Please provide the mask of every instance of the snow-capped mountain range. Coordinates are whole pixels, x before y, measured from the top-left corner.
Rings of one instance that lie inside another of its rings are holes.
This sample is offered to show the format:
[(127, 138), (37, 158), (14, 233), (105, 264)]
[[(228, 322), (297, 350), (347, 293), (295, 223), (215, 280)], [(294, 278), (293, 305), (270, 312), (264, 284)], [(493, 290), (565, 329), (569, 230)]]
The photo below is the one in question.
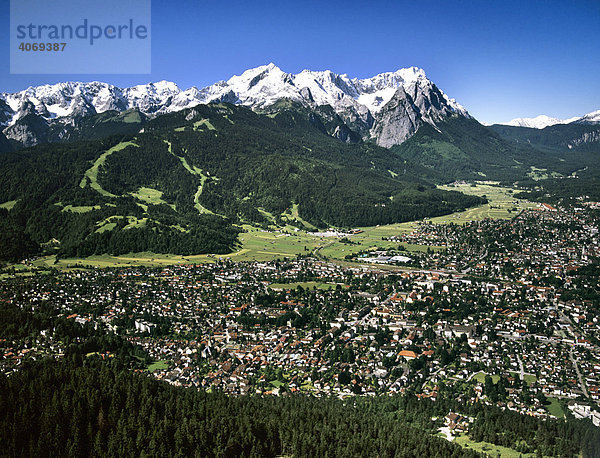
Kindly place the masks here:
[(433, 125), (450, 116), (470, 117), (466, 109), (445, 94), (428, 79), (423, 70), (415, 67), (404, 68), (365, 79), (352, 78), (329, 71), (315, 71), (305, 70), (297, 74), (286, 73), (272, 63), (248, 70), (241, 74), (201, 89), (193, 87), (182, 91), (174, 82), (163, 81), (125, 88), (120, 88), (103, 82), (69, 82), (32, 87), (18, 93), (0, 93), (0, 124), (5, 135), (27, 146), (41, 141), (28, 128), (32, 117), (39, 123), (71, 123), (74, 118), (101, 113), (110, 110), (124, 111), (134, 108), (151, 117), (211, 102), (226, 102), (248, 106), (263, 111), (282, 99), (289, 99), (310, 108), (326, 105), (331, 106), (344, 123), (364, 139), (375, 138), (378, 144), (387, 147), (401, 143), (415, 133), (418, 128), (425, 123)]
[(561, 124), (569, 124), (573, 123), (576, 124), (591, 125), (600, 124), (600, 109), (580, 117), (575, 117), (563, 120), (544, 115), (540, 115), (534, 118), (516, 118), (505, 123), (499, 123), (503, 125), (541, 129), (546, 127)]
[[(247, 106), (260, 111), (276, 109), (277, 101), (287, 99), (317, 111), (337, 126), (327, 132), (343, 141), (374, 139), (380, 146), (389, 147), (402, 143), (409, 138), (425, 123), (437, 127), (441, 121), (453, 116), (471, 118), (467, 110), (437, 87), (419, 67), (409, 67), (363, 79), (351, 78), (347, 75), (324, 71), (305, 70), (296, 74), (286, 73), (272, 63), (248, 70), (225, 81), (221, 81), (201, 89), (193, 87), (182, 91), (174, 82), (164, 81), (123, 88), (100, 82), (68, 82), (34, 87), (15, 93), (0, 93), (0, 127), (6, 137), (28, 147), (41, 142), (69, 138), (68, 130), (73, 128), (81, 118), (114, 110), (119, 112), (136, 109), (148, 117), (152, 117), (212, 102), (226, 102)], [(518, 118), (504, 124), (515, 126), (533, 127), (540, 129), (550, 125), (572, 123), (593, 125), (600, 124), (600, 110), (578, 118), (562, 120), (542, 115), (535, 118)], [(334, 111), (321, 110), (325, 106), (330, 106)], [(52, 133), (51, 139), (47, 133), (50, 129)]]

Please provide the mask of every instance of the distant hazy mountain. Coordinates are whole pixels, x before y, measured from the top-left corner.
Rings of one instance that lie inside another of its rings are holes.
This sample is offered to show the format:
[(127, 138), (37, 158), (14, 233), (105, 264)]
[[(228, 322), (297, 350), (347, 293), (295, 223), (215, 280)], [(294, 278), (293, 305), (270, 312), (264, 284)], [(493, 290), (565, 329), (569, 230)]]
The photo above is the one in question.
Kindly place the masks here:
[(504, 125), (518, 127), (523, 127), (539, 129), (543, 129), (549, 126), (561, 124), (572, 124), (570, 123), (578, 124), (591, 125), (600, 124), (600, 110), (598, 110), (587, 114), (581, 117), (576, 117), (563, 120), (545, 115), (540, 115), (534, 118), (516, 118), (505, 123), (499, 123), (499, 125)]
[(516, 118), (510, 121), (505, 123), (501, 123), (502, 125), (506, 125), (518, 127), (524, 127), (541, 129), (551, 125), (562, 124), (566, 123), (562, 120), (544, 115), (540, 115), (534, 118)]
[(329, 105), (346, 126), (339, 126), (342, 131), (349, 129), (353, 135), (343, 133), (336, 136), (346, 142), (358, 138), (375, 140), (377, 144), (387, 147), (399, 144), (409, 138), (424, 124), (434, 125), (452, 116), (470, 118), (466, 109), (445, 94), (427, 77), (422, 69), (410, 67), (364, 79), (353, 78), (328, 71), (315, 71), (305, 70), (297, 74), (286, 73), (273, 64), (248, 70), (243, 73), (199, 90), (195, 87), (182, 91), (175, 83), (164, 81), (122, 89), (102, 82), (69, 82), (34, 87), (15, 93), (0, 93), (0, 125), (8, 138), (24, 146), (70, 137), (73, 125), (81, 118), (111, 111), (139, 110), (142, 115), (152, 117), (211, 102), (227, 102), (251, 107), (257, 110), (264, 110), (286, 99), (312, 109)]

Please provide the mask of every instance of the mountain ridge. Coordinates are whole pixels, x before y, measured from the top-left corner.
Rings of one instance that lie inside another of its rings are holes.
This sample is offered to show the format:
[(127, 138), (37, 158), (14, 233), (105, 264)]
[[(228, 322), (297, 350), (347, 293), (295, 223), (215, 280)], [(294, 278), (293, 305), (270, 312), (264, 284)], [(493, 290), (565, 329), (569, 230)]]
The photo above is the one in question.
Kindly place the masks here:
[(447, 95), (430, 80), (422, 69), (415, 67), (402, 68), (392, 72), (381, 73), (370, 78), (359, 79), (328, 71), (304, 70), (298, 74), (286, 73), (272, 63), (248, 70), (225, 81), (221, 81), (201, 89), (194, 87), (182, 90), (173, 82), (165, 81), (123, 88), (100, 82), (67, 82), (33, 87), (14, 93), (0, 93), (0, 123), (6, 136), (23, 146), (31, 146), (45, 141), (39, 126), (46, 124), (70, 125), (76, 119), (113, 110), (119, 112), (136, 109), (146, 116), (152, 117), (185, 109), (200, 104), (224, 102), (247, 106), (256, 109), (264, 109), (283, 99), (289, 99), (312, 109), (325, 105), (330, 105), (346, 124), (352, 125), (355, 132), (362, 140), (373, 140), (381, 146), (389, 147), (401, 143), (412, 136), (423, 123), (433, 125), (449, 116), (471, 117), (465, 108)]
[[(314, 112), (292, 106), (272, 114), (259, 114), (246, 107), (221, 103), (202, 105), (149, 119), (138, 132), (84, 141), (44, 144), (0, 155), (0, 200), (8, 209), (0, 208), (0, 257), (17, 258), (36, 252), (36, 247), (50, 243), (60, 256), (86, 256), (105, 253), (119, 254), (144, 251), (184, 254), (214, 253), (222, 254), (234, 251), (242, 225), (251, 224), (265, 228), (293, 224), (298, 228), (355, 227), (406, 221), (449, 213), (482, 203), (483, 199), (437, 189), (431, 181), (420, 178), (427, 172), (421, 167), (369, 142), (348, 143), (340, 141), (323, 131), (334, 127), (313, 119)], [(299, 221), (292, 221), (287, 214), (290, 208), (296, 208)]]
[(596, 110), (579, 117), (574, 117), (563, 120), (545, 115), (539, 115), (533, 118), (515, 118), (507, 122), (496, 123), (496, 125), (501, 125), (517, 127), (523, 127), (539, 129), (543, 129), (550, 126), (562, 124), (576, 124), (593, 125), (600, 124), (600, 110)]

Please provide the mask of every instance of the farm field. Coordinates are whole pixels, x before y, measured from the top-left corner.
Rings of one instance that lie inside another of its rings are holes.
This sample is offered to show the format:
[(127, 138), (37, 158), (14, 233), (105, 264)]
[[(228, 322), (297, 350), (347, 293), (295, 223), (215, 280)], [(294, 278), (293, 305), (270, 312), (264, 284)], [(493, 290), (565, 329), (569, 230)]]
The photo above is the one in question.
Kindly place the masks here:
[[(420, 220), (396, 224), (360, 228), (360, 233), (348, 236), (350, 243), (341, 241), (338, 237), (317, 236), (290, 225), (280, 228), (271, 227), (269, 231), (246, 224), (242, 226), (245, 231), (238, 236), (241, 246), (239, 250), (225, 255), (200, 255), (186, 256), (169, 254), (135, 253), (118, 256), (103, 255), (90, 257), (83, 259), (60, 259), (57, 263), (54, 256), (47, 256), (36, 261), (33, 266), (42, 267), (71, 268), (75, 266), (110, 267), (119, 267), (137, 265), (157, 266), (184, 263), (210, 263), (220, 258), (228, 258), (234, 261), (267, 261), (300, 255), (315, 254), (328, 259), (344, 262), (345, 256), (368, 250), (396, 248), (401, 245), (409, 252), (444, 249), (442, 247), (414, 245), (382, 240), (385, 238), (410, 232), (416, 228)], [(461, 224), (486, 218), (507, 219), (513, 217), (521, 210), (536, 207), (535, 203), (515, 199), (510, 188), (500, 187), (488, 182), (479, 182), (474, 185), (468, 184), (448, 185), (440, 186), (441, 189), (462, 191), (467, 194), (485, 195), (490, 203), (448, 215), (425, 220), (441, 224), (455, 223)], [(160, 198), (157, 191), (142, 188), (138, 193), (147, 200)], [(296, 204), (285, 217), (289, 221), (299, 217)], [(131, 224), (144, 224), (142, 220), (129, 223)]]
[[(462, 224), (472, 221), (478, 221), (486, 218), (503, 219), (510, 219), (523, 209), (535, 208), (537, 204), (531, 202), (515, 199), (512, 195), (512, 189), (496, 186), (491, 183), (478, 182), (474, 185), (469, 184), (449, 185), (439, 186), (440, 189), (460, 191), (466, 194), (481, 196), (486, 196), (489, 201), (487, 204), (448, 215), (426, 219), (428, 221), (439, 224)], [(385, 238), (410, 232), (415, 229), (420, 221), (413, 221), (404, 223), (371, 227), (360, 228), (363, 232), (349, 238), (358, 245), (343, 244), (336, 239), (330, 241), (327, 246), (318, 252), (323, 256), (336, 259), (342, 259), (346, 256), (366, 249), (398, 247), (398, 243), (381, 240)], [(429, 247), (406, 244), (402, 245), (409, 251), (425, 251)], [(431, 246), (432, 249), (440, 249), (440, 247)]]

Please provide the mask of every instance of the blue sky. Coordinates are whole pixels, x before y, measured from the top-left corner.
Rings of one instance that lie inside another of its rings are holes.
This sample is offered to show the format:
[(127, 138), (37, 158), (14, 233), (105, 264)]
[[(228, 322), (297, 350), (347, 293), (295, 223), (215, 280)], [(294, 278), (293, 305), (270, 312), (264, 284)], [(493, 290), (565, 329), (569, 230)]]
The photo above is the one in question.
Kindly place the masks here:
[[(126, 86), (164, 79), (175, 81), (182, 89), (191, 86), (203, 87), (249, 68), (272, 62), (285, 71), (294, 73), (306, 68), (317, 70), (327, 69), (357, 77), (364, 77), (409, 66), (420, 66), (439, 87), (466, 107), (477, 119), (487, 122), (506, 121), (515, 117), (531, 117), (541, 114), (566, 118), (600, 109), (600, 0), (544, 1), (453, 0), (372, 2), (334, 1), (244, 1), (152, 0), (152, 73), (123, 75), (10, 75), (9, 70), (9, 42), (7, 34), (0, 35), (0, 59), (6, 64), (0, 67), (0, 92), (13, 92), (30, 86), (68, 80), (88, 81), (99, 80), (122, 86)], [(2, 28), (9, 28), (9, 1), (2, 0)]]

